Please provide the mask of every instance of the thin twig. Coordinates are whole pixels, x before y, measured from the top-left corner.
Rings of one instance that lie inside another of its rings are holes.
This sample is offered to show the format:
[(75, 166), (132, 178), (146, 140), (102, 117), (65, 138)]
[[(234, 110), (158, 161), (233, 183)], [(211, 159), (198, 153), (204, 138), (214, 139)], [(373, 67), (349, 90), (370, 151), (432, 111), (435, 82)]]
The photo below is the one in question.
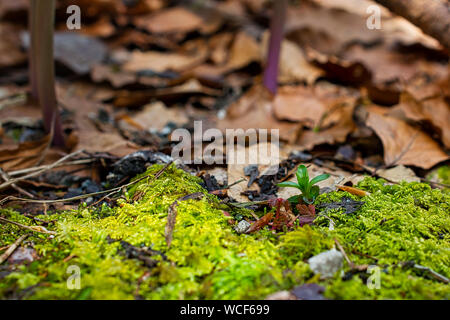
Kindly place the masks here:
[(428, 267), (423, 266), (416, 264), (413, 266), (415, 269), (428, 272), (431, 276), (437, 280), (446, 283), (447, 285), (450, 281), (448, 278), (440, 274)]
[[(13, 196), (8, 196), (1, 200), (0, 201), (0, 206), (9, 201), (16, 201), (32, 203), (61, 203), (84, 199), (91, 197), (109, 193), (113, 194), (125, 188), (143, 180), (149, 177), (151, 177), (147, 175), (136, 180), (122, 186), (117, 187), (112, 189), (102, 191), (83, 195), (77, 196), (70, 198), (50, 200), (40, 200), (26, 199)], [(161, 173), (158, 172), (154, 177), (158, 177), (164, 171), (160, 170)], [(165, 168), (167, 167), (172, 163), (168, 163)]]
[(48, 231), (45, 227), (39, 226), (32, 226), (24, 225), (20, 223), (11, 220), (5, 219), (7, 218), (0, 217), (0, 222), (9, 223), (17, 226), (21, 228), (35, 232), (53, 235), (56, 235), (57, 233), (52, 231)]
[(54, 163), (45, 167), (44, 168), (40, 170), (26, 175), (18, 178), (12, 179), (0, 185), (0, 190), (2, 190), (20, 181), (31, 178), (32, 177), (38, 176), (44, 172), (48, 171), (52, 169), (57, 165), (64, 162), (65, 161), (85, 151), (81, 150), (80, 150), (65, 156)]
[[(41, 170), (47, 168), (47, 165), (41, 165), (43, 166), (38, 166), (25, 169), (18, 170), (12, 171), (7, 172), (7, 173), (10, 177), (14, 176), (18, 176), (24, 174)], [(54, 166), (54, 168), (59, 167), (75, 165), (89, 164), (90, 163), (95, 162), (95, 159), (79, 159), (81, 160), (77, 160), (60, 163), (59, 164)]]
[(340, 243), (337, 239), (338, 238), (334, 238), (334, 240), (337, 246), (343, 255), (347, 262), (351, 268), (352, 269), (356, 268), (355, 267), (354, 263), (350, 260), (345, 251)]
[[(24, 194), (26, 196), (31, 198), (35, 198), (35, 196), (15, 184), (13, 184), (10, 186), (20, 193)], [(0, 168), (0, 175), (5, 182), (7, 182), (11, 179), (7, 173)]]
[(9, 257), (17, 248), (28, 236), (29, 235), (23, 235), (17, 239), (8, 249), (7, 251), (0, 256), (0, 265), (9, 258)]

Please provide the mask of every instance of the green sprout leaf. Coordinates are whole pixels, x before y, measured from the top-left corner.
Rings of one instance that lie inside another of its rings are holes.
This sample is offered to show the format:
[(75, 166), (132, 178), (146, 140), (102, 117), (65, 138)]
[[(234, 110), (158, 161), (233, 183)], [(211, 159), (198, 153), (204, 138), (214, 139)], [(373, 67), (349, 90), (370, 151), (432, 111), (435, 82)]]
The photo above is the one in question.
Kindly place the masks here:
[(296, 174), (298, 183), (288, 181), (277, 184), (278, 187), (292, 187), (301, 190), (301, 195), (291, 197), (287, 200), (291, 203), (298, 203), (301, 199), (308, 204), (313, 204), (320, 192), (320, 188), (314, 185), (329, 178), (331, 176), (328, 174), (322, 174), (315, 177), (309, 181), (309, 175), (307, 169), (304, 165), (300, 165), (297, 170)]
[(306, 188), (308, 185), (309, 179), (309, 175), (307, 169), (304, 165), (300, 165), (297, 170), (296, 174), (299, 186), (303, 189), (307, 189)]
[(283, 182), (276, 185), (279, 187), (291, 187), (299, 189), (299, 185), (298, 184), (294, 182), (289, 182), (289, 181), (287, 182)]
[(329, 178), (331, 176), (328, 174), (322, 174), (318, 176), (317, 176), (311, 180), (309, 184), (312, 185), (314, 185)]

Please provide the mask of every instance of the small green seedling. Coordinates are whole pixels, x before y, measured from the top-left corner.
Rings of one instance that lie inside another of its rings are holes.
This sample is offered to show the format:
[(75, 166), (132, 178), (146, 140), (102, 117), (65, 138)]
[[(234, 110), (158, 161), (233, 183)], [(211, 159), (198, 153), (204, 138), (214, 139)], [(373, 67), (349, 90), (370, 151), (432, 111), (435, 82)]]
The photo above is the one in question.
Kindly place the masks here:
[(324, 174), (317, 176), (310, 180), (309, 179), (309, 175), (307, 169), (304, 165), (300, 165), (297, 170), (296, 174), (298, 183), (292, 182), (283, 182), (276, 185), (282, 187), (290, 187), (299, 189), (303, 193), (300, 195), (294, 196), (287, 200), (292, 203), (296, 202), (298, 203), (301, 196), (303, 201), (308, 204), (312, 204), (315, 200), (318, 195), (320, 190), (318, 186), (314, 185), (320, 182), (329, 178), (330, 174)]

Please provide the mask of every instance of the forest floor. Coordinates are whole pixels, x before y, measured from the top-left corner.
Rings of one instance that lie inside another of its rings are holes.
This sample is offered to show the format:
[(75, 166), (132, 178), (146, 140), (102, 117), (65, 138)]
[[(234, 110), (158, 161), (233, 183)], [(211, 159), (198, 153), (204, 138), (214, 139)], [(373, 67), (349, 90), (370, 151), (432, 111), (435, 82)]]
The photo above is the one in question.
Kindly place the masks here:
[[(269, 37), (270, 3), (262, 0), (190, 1), (139, 0), (133, 1), (57, 1), (55, 49), (58, 100), (67, 147), (55, 148), (44, 130), (40, 108), (29, 98), (26, 19), (29, 2), (0, 0), (0, 283), (0, 299), (449, 299), (450, 251), (450, 126), (450, 73), (448, 51), (405, 20), (380, 7), (382, 28), (367, 28), (369, 0), (312, 0), (289, 5), (281, 54), (278, 91), (272, 95), (261, 85)], [(224, 161), (208, 162), (207, 151), (211, 144), (205, 133), (223, 134), (228, 130), (259, 129), (255, 142), (247, 136), (236, 150), (248, 156), (269, 149), (272, 155), (243, 163), (227, 162), (231, 146), (214, 144)], [(317, 183), (320, 193), (311, 200), (294, 198), (301, 191), (277, 185), (298, 182), (297, 171), (303, 164), (312, 179), (325, 174), (329, 177)], [(187, 135), (194, 161), (188, 163), (174, 157), (179, 141), (173, 137), (180, 132)], [(76, 3), (82, 11), (82, 29), (67, 32), (67, 5)], [(263, 128), (271, 133), (268, 140), (261, 141)]]

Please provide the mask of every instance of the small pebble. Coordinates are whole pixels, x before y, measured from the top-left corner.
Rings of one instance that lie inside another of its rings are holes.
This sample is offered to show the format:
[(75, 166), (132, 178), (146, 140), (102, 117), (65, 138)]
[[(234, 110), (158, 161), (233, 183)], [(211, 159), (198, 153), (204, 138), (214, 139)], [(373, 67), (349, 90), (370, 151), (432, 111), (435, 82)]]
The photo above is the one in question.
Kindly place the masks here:
[(240, 234), (242, 234), (246, 232), (249, 228), (251, 224), (245, 220), (241, 220), (235, 228), (235, 231)]

